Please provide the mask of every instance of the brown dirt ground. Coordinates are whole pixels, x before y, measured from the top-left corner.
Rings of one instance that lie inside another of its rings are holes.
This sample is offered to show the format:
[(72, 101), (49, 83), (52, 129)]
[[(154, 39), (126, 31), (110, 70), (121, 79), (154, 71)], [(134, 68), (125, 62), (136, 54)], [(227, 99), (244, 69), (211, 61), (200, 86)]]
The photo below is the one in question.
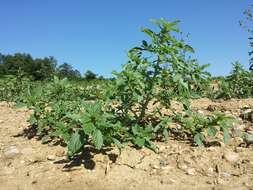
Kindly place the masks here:
[[(172, 139), (167, 143), (157, 143), (159, 150), (158, 154), (146, 149), (137, 150), (129, 147), (123, 150), (121, 154), (115, 149), (105, 151), (101, 153), (94, 152), (91, 147), (87, 147), (83, 154), (79, 156), (71, 163), (66, 162), (64, 154), (65, 148), (58, 145), (48, 144), (43, 144), (35, 138), (29, 140), (19, 135), (28, 125), (26, 121), (30, 113), (28, 110), (17, 110), (13, 109), (6, 103), (1, 102), (0, 105), (0, 190), (40, 190), (44, 189), (51, 190), (89, 190), (118, 190), (130, 189), (151, 190), (155, 189), (164, 190), (173, 189), (177, 190), (190, 189), (213, 189), (217, 190), (234, 189), (253, 189), (253, 151), (252, 147), (247, 148), (239, 146), (241, 140), (235, 139), (225, 146), (224, 145), (206, 148), (192, 147), (188, 142), (180, 142)], [(213, 102), (207, 99), (201, 99), (192, 101), (192, 106), (195, 111), (201, 110), (206, 113), (213, 109), (231, 113), (235, 115), (239, 115), (241, 108), (248, 106), (253, 106), (253, 99)], [(8, 157), (5, 153), (10, 147), (14, 147), (19, 153)], [(229, 161), (225, 159), (228, 154), (235, 158)], [(252, 123), (243, 124), (248, 127), (252, 127)]]

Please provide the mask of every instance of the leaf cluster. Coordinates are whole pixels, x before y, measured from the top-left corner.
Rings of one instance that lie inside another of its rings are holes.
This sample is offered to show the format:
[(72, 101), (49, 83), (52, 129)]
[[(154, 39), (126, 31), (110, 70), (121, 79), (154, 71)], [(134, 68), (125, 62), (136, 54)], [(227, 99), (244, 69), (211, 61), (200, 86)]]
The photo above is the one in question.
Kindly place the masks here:
[(217, 142), (221, 141), (221, 136), (225, 144), (226, 143), (230, 140), (233, 127), (235, 120), (234, 118), (225, 114), (221, 112), (215, 112), (213, 115), (207, 116), (197, 112), (186, 111), (186, 115), (183, 116), (178, 114), (175, 114), (174, 119), (179, 125), (180, 123), (181, 131), (181, 132), (186, 133), (189, 137), (193, 138), (195, 144), (199, 146), (203, 146), (215, 141)]
[(213, 97), (216, 99), (221, 98), (225, 99), (238, 98), (249, 98), (253, 97), (253, 73), (244, 69), (242, 65), (238, 62), (234, 62), (236, 63), (233, 63), (233, 69), (230, 75), (229, 75), (224, 78), (219, 80), (219, 82), (218, 91), (214, 93)]

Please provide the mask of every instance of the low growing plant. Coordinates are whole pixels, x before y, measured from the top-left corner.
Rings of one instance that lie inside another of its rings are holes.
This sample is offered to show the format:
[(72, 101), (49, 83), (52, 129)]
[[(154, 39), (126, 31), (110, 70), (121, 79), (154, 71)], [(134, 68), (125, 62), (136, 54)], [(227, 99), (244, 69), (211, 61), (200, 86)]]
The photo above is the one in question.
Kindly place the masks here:
[(248, 98), (253, 97), (253, 72), (249, 71), (246, 71), (243, 67), (239, 62), (235, 62), (234, 64), (233, 62), (233, 69), (230, 75), (219, 81), (219, 88), (217, 92), (215, 93), (214, 98), (221, 98), (225, 99), (236, 98)]
[[(218, 142), (222, 140), (225, 144), (226, 143), (230, 140), (233, 127), (233, 123), (235, 122), (235, 118), (232, 117), (220, 112), (216, 112), (212, 115), (206, 116), (200, 113), (196, 112), (187, 111), (185, 116), (179, 115), (180, 114), (175, 114), (174, 118), (176, 122), (180, 124), (181, 128), (181, 132), (185, 133), (192, 138), (193, 138), (195, 144), (199, 146), (203, 146), (209, 142), (217, 141)], [(222, 139), (219, 138), (222, 137)]]

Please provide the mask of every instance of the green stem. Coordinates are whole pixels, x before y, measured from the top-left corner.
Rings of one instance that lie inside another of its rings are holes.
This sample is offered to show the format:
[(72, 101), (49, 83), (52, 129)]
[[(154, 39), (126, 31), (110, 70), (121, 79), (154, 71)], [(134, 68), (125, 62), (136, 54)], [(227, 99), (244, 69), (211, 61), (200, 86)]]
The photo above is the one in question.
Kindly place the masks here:
[[(137, 120), (137, 124), (138, 123), (142, 120), (146, 113), (146, 110), (150, 101), (151, 101), (152, 97), (150, 97), (150, 94), (149, 91), (146, 97), (146, 99), (141, 105), (141, 112)], [(156, 60), (156, 65), (154, 67), (155, 69), (153, 77), (149, 80), (149, 89), (152, 90), (152, 88), (153, 88), (155, 79), (159, 73), (158, 69), (159, 69), (160, 60), (158, 56), (157, 62)]]

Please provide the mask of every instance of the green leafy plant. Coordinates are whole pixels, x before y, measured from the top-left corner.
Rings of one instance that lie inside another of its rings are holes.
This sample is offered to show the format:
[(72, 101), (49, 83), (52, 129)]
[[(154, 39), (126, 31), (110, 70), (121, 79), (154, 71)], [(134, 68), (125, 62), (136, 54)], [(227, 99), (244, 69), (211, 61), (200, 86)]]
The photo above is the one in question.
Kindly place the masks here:
[(233, 69), (230, 75), (221, 80), (219, 84), (219, 90), (215, 93), (214, 98), (222, 98), (226, 99), (235, 98), (248, 98), (253, 96), (253, 73), (245, 70), (242, 65), (238, 62), (233, 63)]
[[(129, 61), (123, 66), (123, 70), (118, 73), (114, 72), (116, 78), (101, 95), (102, 99), (91, 102), (81, 98), (80, 90), (75, 91), (66, 79), (60, 80), (56, 77), (51, 85), (48, 86), (46, 93), (49, 98), (39, 101), (35, 106), (35, 111), (30, 120), (33, 125), (37, 126), (38, 135), (45, 136), (52, 138), (58, 138), (68, 145), (68, 155), (70, 158), (81, 151), (83, 146), (86, 144), (92, 145), (99, 150), (114, 143), (120, 150), (125, 144), (130, 142), (135, 146), (140, 148), (144, 146), (155, 150), (154, 140), (163, 140), (167, 141), (169, 134), (169, 126), (171, 119), (160, 111), (163, 108), (170, 108), (170, 102), (173, 100), (181, 101), (184, 105), (185, 109), (189, 109), (190, 105), (188, 100), (194, 92), (200, 92), (209, 74), (204, 71), (207, 65), (199, 66), (196, 60), (187, 58), (188, 54), (194, 52), (192, 48), (179, 38), (180, 32), (177, 27), (178, 21), (171, 22), (162, 19), (152, 21), (160, 29), (157, 32), (147, 28), (141, 29), (150, 39), (150, 41), (143, 40), (140, 46), (132, 48), (128, 53)], [(73, 92), (77, 92), (75, 97)]]
[(171, 102), (175, 100), (182, 103), (185, 111), (189, 113), (187, 118), (179, 115), (177, 120), (182, 126), (182, 133), (186, 134), (199, 145), (204, 144), (208, 136), (215, 136), (219, 131), (223, 132), (224, 139), (229, 139), (229, 133), (225, 128), (227, 121), (226, 117), (216, 115), (208, 117), (200, 116), (191, 112), (189, 99), (199, 97), (203, 95), (208, 87), (210, 74), (205, 71), (207, 65), (200, 66), (195, 59), (190, 59), (190, 54), (194, 53), (194, 49), (181, 39), (181, 33), (177, 27), (179, 21), (169, 22), (163, 19), (151, 21), (157, 26), (158, 30), (152, 30), (148, 28), (142, 28), (142, 32), (147, 35), (147, 39), (142, 41), (141, 45), (133, 48), (129, 50), (128, 55), (129, 60), (123, 67), (121, 72), (114, 72), (115, 80), (108, 82), (104, 82), (101, 80), (89, 80), (85, 82), (75, 82), (55, 77), (52, 81), (45, 83), (35, 83), (23, 89), (24, 97), (20, 102), (27, 103), (28, 107), (34, 110), (29, 120), (30, 124), (37, 130), (37, 135), (44, 142), (48, 142), (54, 139), (66, 145), (68, 149), (68, 156), (70, 159), (82, 152), (84, 145), (90, 145), (99, 150), (109, 146), (117, 146), (120, 150), (128, 143), (138, 148), (147, 147), (155, 151), (155, 141), (167, 141), (171, 130), (170, 125), (176, 120), (171, 115), (167, 115), (161, 110), (166, 109), (172, 111)]
[(182, 128), (182, 132), (186, 133), (188, 136), (193, 137), (194, 142), (199, 146), (203, 146), (209, 142), (207, 141), (220, 141), (219, 137), (222, 136), (223, 141), (226, 143), (230, 140), (231, 136), (231, 132), (233, 128), (233, 124), (236, 120), (232, 117), (220, 112), (216, 112), (212, 115), (206, 116), (202, 114), (196, 112), (192, 112), (190, 111), (184, 116), (176, 114), (174, 118), (180, 125)]
[[(172, 99), (184, 102), (186, 105), (192, 91), (198, 88), (208, 74), (202, 70), (207, 66), (199, 66), (195, 60), (186, 60), (187, 53), (194, 53), (193, 49), (182, 40), (178, 40), (175, 36), (180, 33), (179, 29), (177, 27), (178, 21), (170, 22), (162, 19), (160, 20), (153, 20), (153, 22), (160, 30), (156, 32), (146, 28), (141, 29), (152, 40), (149, 42), (143, 40), (141, 46), (132, 48), (128, 53), (129, 60), (128, 63), (123, 66), (123, 71), (119, 73), (114, 73), (117, 78), (114, 85), (109, 89), (108, 98), (114, 99), (117, 105), (115, 107), (111, 107), (121, 120), (123, 120), (127, 123), (134, 124), (146, 123), (148, 115), (147, 111), (150, 103), (160, 102), (160, 105), (156, 108), (169, 107)], [(154, 115), (151, 110), (150, 114)], [(156, 112), (157, 109), (152, 109)]]

